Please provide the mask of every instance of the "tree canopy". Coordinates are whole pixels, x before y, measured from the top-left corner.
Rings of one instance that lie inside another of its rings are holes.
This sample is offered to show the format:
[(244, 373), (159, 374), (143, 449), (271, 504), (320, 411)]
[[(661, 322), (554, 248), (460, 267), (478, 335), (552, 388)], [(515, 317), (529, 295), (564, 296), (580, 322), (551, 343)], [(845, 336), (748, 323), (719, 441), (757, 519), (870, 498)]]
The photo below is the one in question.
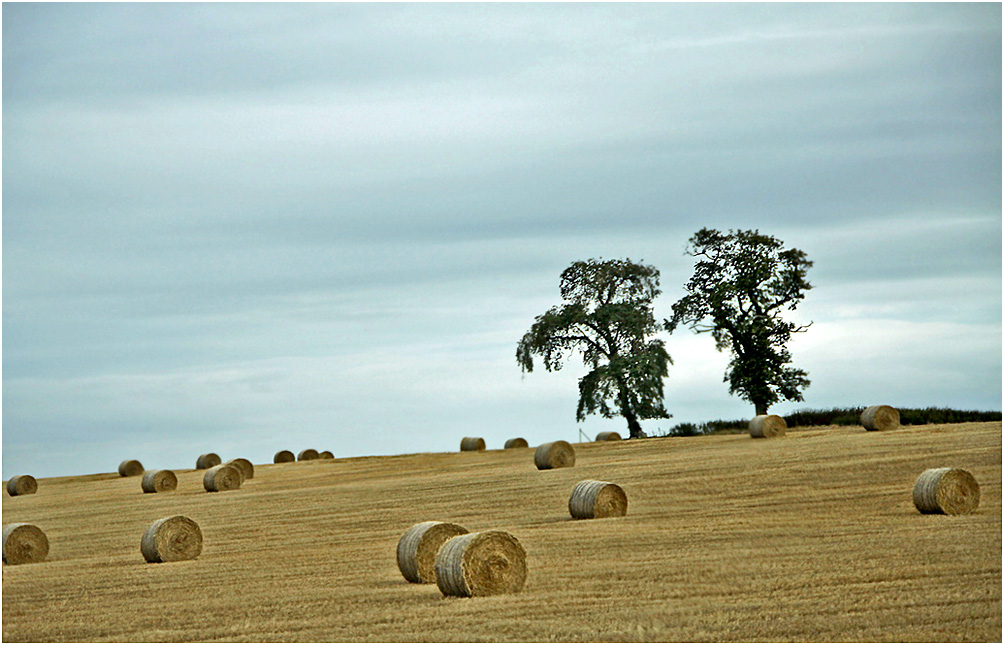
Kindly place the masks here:
[(679, 324), (689, 325), (696, 333), (712, 333), (719, 351), (728, 349), (732, 355), (724, 380), (730, 384), (730, 392), (754, 404), (757, 414), (766, 414), (769, 407), (780, 400), (803, 401), (802, 392), (810, 383), (805, 371), (790, 366), (791, 356), (787, 346), (793, 334), (805, 331), (811, 323), (801, 326), (781, 319), (782, 310), (794, 310), (811, 287), (805, 274), (812, 265), (805, 253), (797, 249), (784, 249), (782, 241), (753, 229), (725, 233), (704, 227), (690, 239), (686, 253), (697, 258), (693, 276), (685, 287), (686, 295), (673, 305), (673, 318), (665, 321), (665, 328), (672, 333)]
[(569, 356), (578, 351), (590, 371), (579, 380), (579, 399), (575, 418), (581, 422), (590, 414), (599, 414), (607, 418), (621, 415), (626, 419), (631, 437), (644, 437), (639, 419), (670, 418), (663, 404), (663, 379), (667, 376), (670, 359), (662, 340), (650, 337), (661, 330), (652, 313), (652, 302), (659, 293), (659, 271), (653, 267), (624, 260), (600, 260), (576, 261), (561, 273), (560, 292), (565, 304), (557, 305), (540, 315), (518, 344), (516, 358), (524, 372), (533, 372), (534, 355), (540, 356), (547, 371), (559, 371)]

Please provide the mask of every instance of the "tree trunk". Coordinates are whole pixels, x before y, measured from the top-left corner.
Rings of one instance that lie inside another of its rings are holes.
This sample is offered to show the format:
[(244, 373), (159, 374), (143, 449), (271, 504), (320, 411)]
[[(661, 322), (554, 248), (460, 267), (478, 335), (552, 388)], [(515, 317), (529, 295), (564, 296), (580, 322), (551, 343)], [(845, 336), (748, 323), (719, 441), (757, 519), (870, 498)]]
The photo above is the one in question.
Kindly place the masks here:
[(623, 414), (626, 419), (628, 424), (629, 434), (630, 438), (642, 438), (645, 436), (643, 432), (640, 424), (636, 416), (629, 411)]
[(757, 416), (764, 415), (768, 414), (768, 408), (767, 404), (759, 402), (754, 402), (755, 407)]
[(622, 378), (617, 378), (616, 380), (618, 387), (618, 399), (621, 415), (626, 419), (628, 426), (630, 438), (642, 438), (645, 436), (643, 432), (637, 416), (634, 412), (633, 408), (626, 384)]

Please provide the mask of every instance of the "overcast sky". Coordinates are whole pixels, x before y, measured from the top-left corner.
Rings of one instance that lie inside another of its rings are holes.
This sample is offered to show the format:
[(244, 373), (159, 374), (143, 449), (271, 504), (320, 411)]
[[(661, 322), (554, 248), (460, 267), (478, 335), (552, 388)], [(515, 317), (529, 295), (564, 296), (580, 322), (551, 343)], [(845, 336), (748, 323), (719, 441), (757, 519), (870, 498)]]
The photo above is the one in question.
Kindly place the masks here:
[[(795, 365), (810, 373), (804, 403), (779, 403), (772, 411), (882, 404), (1000, 410), (1002, 365), (1001, 4), (410, 4), (3, 4), (3, 477), (113, 472), (122, 459), (139, 458), (147, 468), (192, 468), (202, 452), (269, 463), (276, 450), (327, 449), (339, 456), (455, 451), (464, 435), (482, 436), (491, 449), (518, 435), (537, 443), (626, 428), (623, 419), (574, 421), (581, 365), (523, 375), (515, 360), (516, 343), (538, 315), (559, 302), (559, 274), (573, 260), (630, 257), (662, 271), (656, 317), (667, 318), (694, 266), (683, 247), (698, 228), (760, 229), (809, 254), (813, 289), (791, 319), (814, 324), (791, 345)], [(723, 376), (729, 355), (716, 353), (712, 338), (682, 329), (664, 339), (674, 361), (664, 388), (671, 419), (642, 423), (655, 434), (681, 422), (749, 418), (753, 406), (729, 394)]]

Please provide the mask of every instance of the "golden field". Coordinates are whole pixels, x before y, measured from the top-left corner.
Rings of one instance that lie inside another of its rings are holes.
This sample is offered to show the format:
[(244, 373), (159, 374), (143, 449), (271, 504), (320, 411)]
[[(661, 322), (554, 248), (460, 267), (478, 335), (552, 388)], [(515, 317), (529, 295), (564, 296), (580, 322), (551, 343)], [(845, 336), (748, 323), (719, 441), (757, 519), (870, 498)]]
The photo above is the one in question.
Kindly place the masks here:
[[(178, 470), (177, 492), (142, 494), (139, 478), (112, 474), (40, 479), (37, 494), (3, 499), (3, 523), (30, 522), (45, 530), (51, 547), (45, 563), (3, 567), (3, 641), (911, 641), (1002, 641), (1001, 502), (1002, 427), (1000, 422), (906, 427), (886, 432), (866, 432), (861, 427), (790, 429), (786, 437), (764, 441), (736, 435), (577, 444), (575, 467), (541, 472), (533, 466), (533, 448), (327, 460), (256, 466), (255, 476), (234, 492), (206, 493), (198, 471)], [(517, 536), (527, 551), (528, 579), (521, 594), (483, 598), (444, 598), (435, 585), (408, 584), (396, 569), (396, 542), (410, 525), (427, 520), (453, 521), (472, 531), (502, 528)], [(924, 469), (943, 466), (967, 468), (981, 484), (981, 505), (974, 514), (962, 516), (919, 515), (912, 503), (912, 484)], [(154, 519), (177, 514), (189, 516), (201, 526), (205, 544), (198, 560), (148, 565), (139, 552), (140, 537)], [(572, 521), (566, 505), (574, 484), (586, 478), (619, 483), (629, 500), (627, 517)], [(109, 470), (130, 455), (112, 455)]]

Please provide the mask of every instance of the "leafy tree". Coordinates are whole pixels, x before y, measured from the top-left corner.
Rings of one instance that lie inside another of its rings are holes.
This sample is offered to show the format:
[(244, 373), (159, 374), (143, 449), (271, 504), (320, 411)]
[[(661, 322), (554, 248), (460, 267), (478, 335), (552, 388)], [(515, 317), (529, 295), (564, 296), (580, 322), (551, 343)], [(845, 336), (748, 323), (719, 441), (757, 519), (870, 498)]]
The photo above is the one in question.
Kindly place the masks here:
[(666, 330), (672, 332), (680, 324), (687, 324), (697, 333), (711, 332), (719, 352), (727, 348), (733, 355), (723, 380), (730, 383), (730, 394), (737, 394), (754, 405), (757, 415), (766, 414), (769, 407), (780, 400), (803, 401), (801, 391), (810, 384), (806, 371), (788, 366), (792, 359), (786, 346), (794, 333), (804, 332), (811, 324), (799, 325), (781, 319), (781, 310), (794, 310), (811, 286), (806, 279), (806, 272), (812, 265), (805, 253), (797, 249), (782, 249), (783, 242), (754, 230), (721, 232), (704, 227), (690, 239), (686, 253), (698, 258), (693, 276), (685, 288), (687, 295), (673, 305), (673, 318), (665, 321)]
[(652, 313), (652, 301), (659, 293), (659, 271), (653, 267), (624, 260), (589, 260), (574, 263), (561, 273), (560, 292), (565, 304), (555, 306), (536, 318), (534, 324), (517, 345), (516, 359), (524, 372), (533, 372), (533, 356), (539, 354), (547, 371), (559, 371), (570, 354), (578, 351), (590, 371), (579, 380), (579, 399), (575, 418), (581, 422), (589, 414), (599, 414), (609, 419), (621, 414), (627, 421), (630, 437), (644, 437), (639, 419), (670, 418), (663, 405), (663, 379), (667, 376), (670, 359), (662, 340), (649, 337), (661, 330)]

